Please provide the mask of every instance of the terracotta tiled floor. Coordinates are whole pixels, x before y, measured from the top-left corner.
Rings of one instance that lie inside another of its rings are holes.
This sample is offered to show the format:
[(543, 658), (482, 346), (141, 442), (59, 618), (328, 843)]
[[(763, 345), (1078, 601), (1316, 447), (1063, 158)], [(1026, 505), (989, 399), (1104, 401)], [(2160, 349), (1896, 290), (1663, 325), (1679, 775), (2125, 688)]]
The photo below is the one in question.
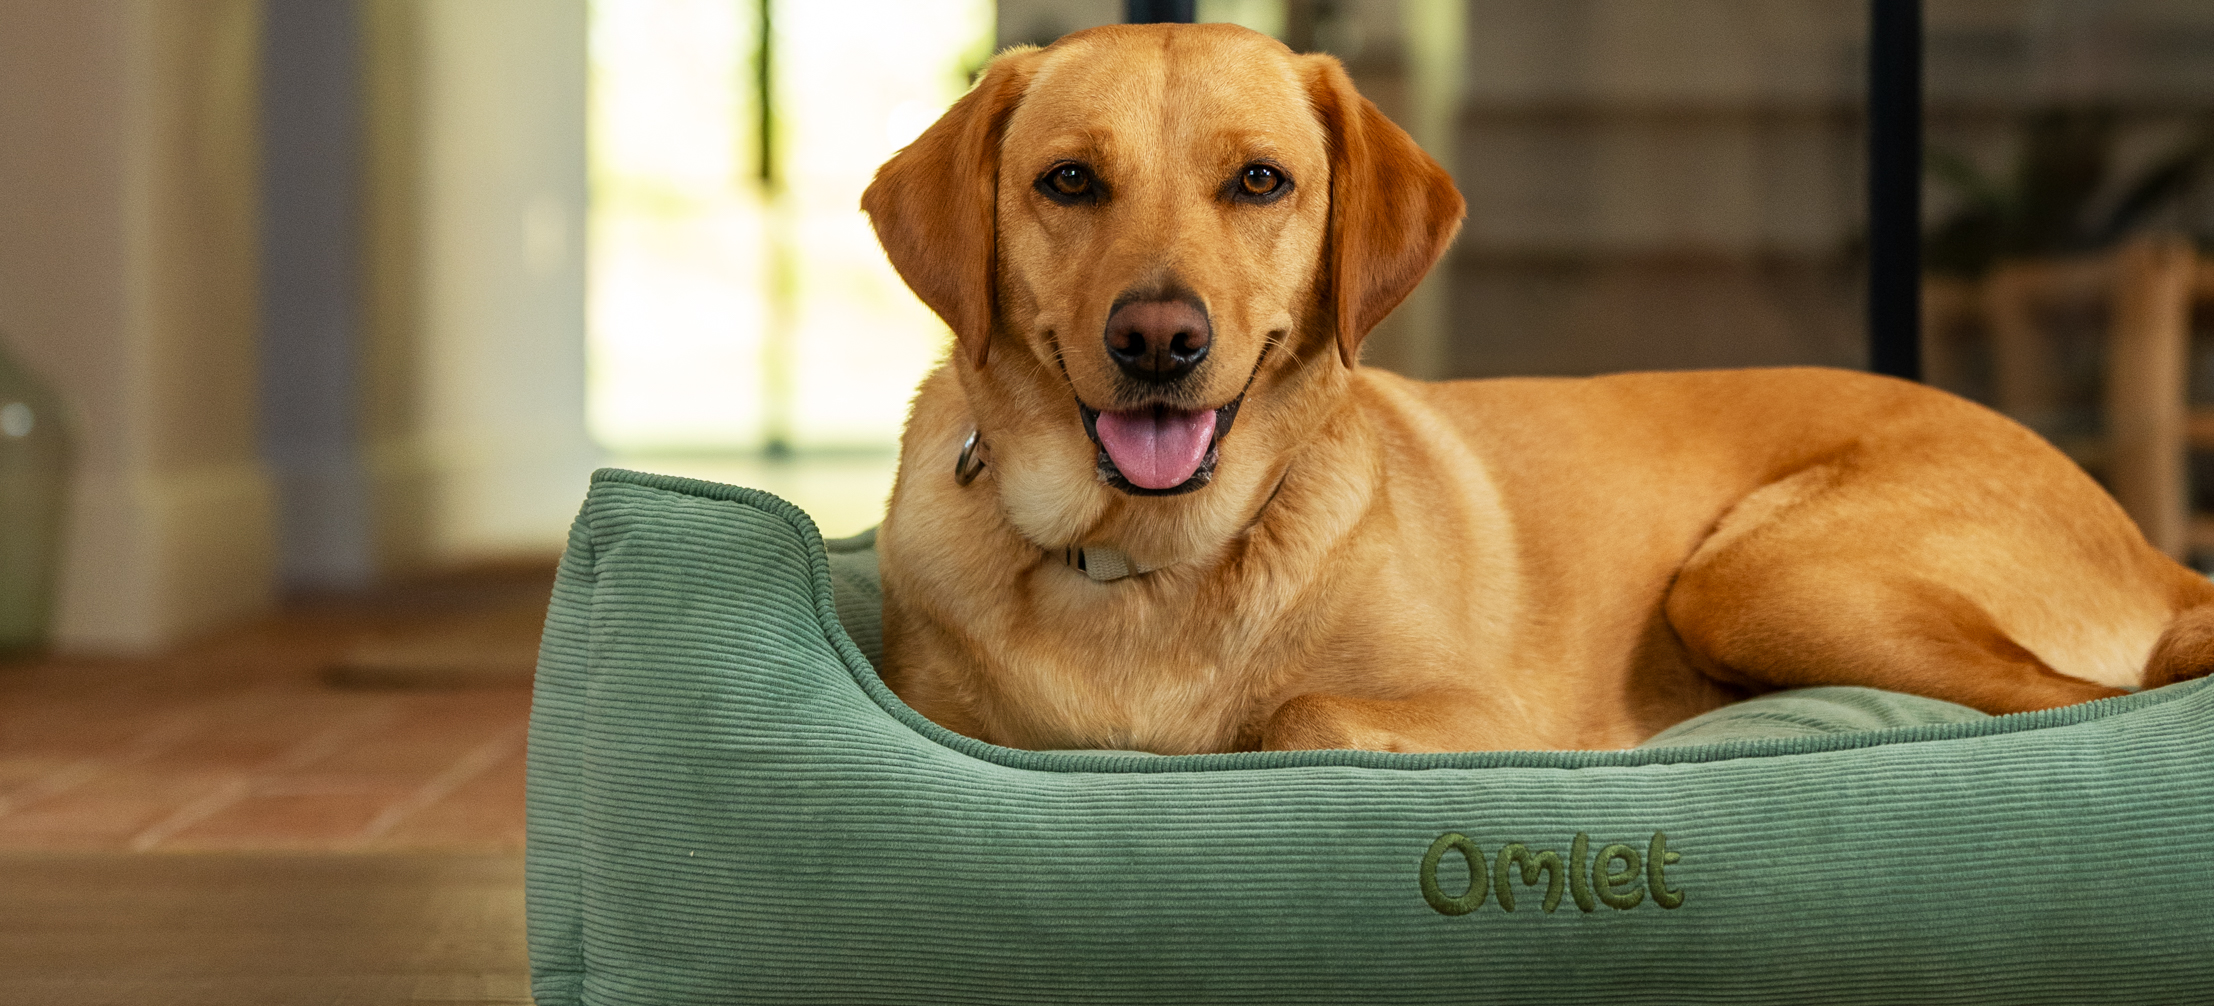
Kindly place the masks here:
[(543, 606), (551, 572), (535, 567), (482, 572), (364, 598), (302, 605), (257, 625), (155, 659), (94, 661), (46, 658), (0, 663), (0, 851), (520, 851), (523, 839), (523, 752), (529, 693), (523, 678), (459, 688), (382, 689), (333, 685), (331, 669), (364, 641), (468, 620), (473, 612), (512, 624), (517, 606)]
[(247, 1006), (321, 1002), (517, 1006), (530, 1002), (523, 936), (523, 765), (529, 666), (551, 579), (551, 562), (422, 581), (376, 595), (293, 605), (280, 615), (160, 657), (134, 660), (24, 659), (0, 662), (0, 1003), (81, 1004), (129, 1002)]

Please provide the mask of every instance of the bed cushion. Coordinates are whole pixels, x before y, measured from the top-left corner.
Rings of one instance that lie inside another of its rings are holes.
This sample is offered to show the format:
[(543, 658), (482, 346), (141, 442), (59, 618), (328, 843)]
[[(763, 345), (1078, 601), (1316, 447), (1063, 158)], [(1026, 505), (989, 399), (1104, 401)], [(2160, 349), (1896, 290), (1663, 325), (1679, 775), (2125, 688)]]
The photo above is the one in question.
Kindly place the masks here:
[(1695, 721), (1639, 751), (1403, 755), (1346, 751), (1179, 756), (1013, 751), (954, 735), (916, 716), (885, 689), (841, 620), (832, 554), (802, 513), (764, 492), (610, 470), (597, 474), (564, 558), (542, 648), (530, 747), (528, 889), (533, 980), (540, 1003), (1900, 1003), (2214, 1002), (2214, 859), (2205, 847), (2214, 828), (2214, 695), (2200, 681), (2053, 711), (1993, 718), (1901, 704), (1870, 713), (1866, 697), (1817, 696), (1832, 727), (1784, 737), (1718, 732)]

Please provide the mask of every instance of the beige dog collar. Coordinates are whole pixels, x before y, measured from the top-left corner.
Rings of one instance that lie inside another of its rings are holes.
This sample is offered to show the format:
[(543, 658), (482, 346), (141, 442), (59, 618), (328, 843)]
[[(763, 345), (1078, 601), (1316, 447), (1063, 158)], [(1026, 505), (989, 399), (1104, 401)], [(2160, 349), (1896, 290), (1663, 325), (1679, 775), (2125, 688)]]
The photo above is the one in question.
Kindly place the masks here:
[(1062, 552), (1063, 561), (1071, 567), (1083, 572), (1094, 582), (1107, 582), (1153, 571), (1156, 567), (1140, 566), (1133, 562), (1127, 553), (1109, 546), (1086, 545), (1066, 547)]

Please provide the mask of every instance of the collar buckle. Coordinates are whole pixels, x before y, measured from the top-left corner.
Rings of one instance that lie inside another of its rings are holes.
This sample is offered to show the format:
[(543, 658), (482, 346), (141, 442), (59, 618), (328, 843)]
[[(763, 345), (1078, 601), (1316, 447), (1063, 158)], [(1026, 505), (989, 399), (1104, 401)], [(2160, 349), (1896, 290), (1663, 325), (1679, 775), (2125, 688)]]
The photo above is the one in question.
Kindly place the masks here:
[(986, 466), (980, 450), (982, 446), (979, 432), (972, 428), (965, 441), (957, 458), (954, 473), (958, 485), (964, 487), (970, 484)]

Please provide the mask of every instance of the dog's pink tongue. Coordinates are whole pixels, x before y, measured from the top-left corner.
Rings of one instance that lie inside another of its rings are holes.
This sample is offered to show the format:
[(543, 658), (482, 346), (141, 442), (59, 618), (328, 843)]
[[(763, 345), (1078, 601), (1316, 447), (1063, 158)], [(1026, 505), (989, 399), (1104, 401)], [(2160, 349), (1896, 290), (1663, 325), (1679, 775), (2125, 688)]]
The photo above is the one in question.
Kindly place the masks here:
[(1184, 412), (1161, 409), (1147, 409), (1122, 412), (1099, 412), (1094, 427), (1098, 438), (1120, 472), (1133, 484), (1146, 489), (1169, 489), (1189, 480), (1202, 462), (1214, 432), (1215, 412), (1211, 410)]

